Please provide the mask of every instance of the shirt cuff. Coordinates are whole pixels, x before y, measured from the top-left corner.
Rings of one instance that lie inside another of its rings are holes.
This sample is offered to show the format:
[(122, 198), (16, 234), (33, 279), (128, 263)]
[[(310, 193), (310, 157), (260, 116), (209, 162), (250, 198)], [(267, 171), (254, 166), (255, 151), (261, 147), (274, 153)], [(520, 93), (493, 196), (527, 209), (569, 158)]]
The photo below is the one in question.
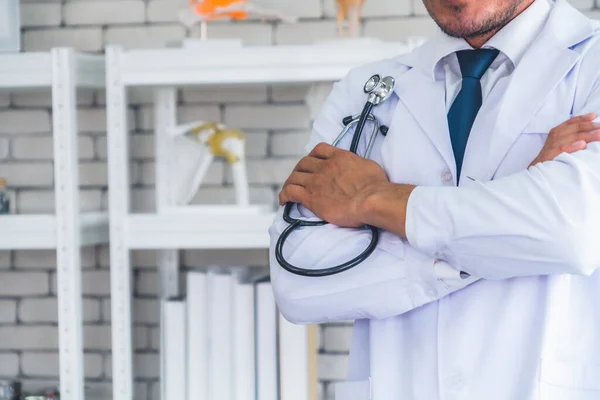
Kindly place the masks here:
[(459, 204), (457, 187), (429, 187), (419, 186), (413, 190), (408, 201), (406, 219), (406, 234), (408, 243), (415, 249), (434, 259), (433, 268), (433, 275), (439, 280), (455, 284), (467, 284), (473, 281), (473, 277), (448, 263), (444, 254), (445, 249), (452, 238), (452, 234), (455, 230), (450, 204)]
[(439, 258), (443, 259), (443, 250), (450, 240), (453, 227), (449, 204), (453, 204), (452, 198), (456, 193), (457, 187), (432, 187), (418, 186), (412, 192), (408, 199), (405, 225), (406, 233), (406, 237), (410, 245), (433, 258)]

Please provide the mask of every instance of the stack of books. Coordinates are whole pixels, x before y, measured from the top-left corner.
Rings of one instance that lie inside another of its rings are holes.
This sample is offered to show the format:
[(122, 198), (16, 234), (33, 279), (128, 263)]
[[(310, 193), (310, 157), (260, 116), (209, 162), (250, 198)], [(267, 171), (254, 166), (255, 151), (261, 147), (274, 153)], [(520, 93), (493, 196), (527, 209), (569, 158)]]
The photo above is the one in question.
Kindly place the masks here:
[(290, 324), (278, 312), (268, 277), (245, 283), (238, 274), (215, 272), (189, 272), (187, 276), (186, 299), (164, 301), (162, 307), (163, 336), (161, 340), (163, 355), (163, 398), (209, 400), (308, 400), (314, 398), (313, 389), (316, 385), (316, 375), (314, 362), (315, 346), (309, 343), (309, 327)]

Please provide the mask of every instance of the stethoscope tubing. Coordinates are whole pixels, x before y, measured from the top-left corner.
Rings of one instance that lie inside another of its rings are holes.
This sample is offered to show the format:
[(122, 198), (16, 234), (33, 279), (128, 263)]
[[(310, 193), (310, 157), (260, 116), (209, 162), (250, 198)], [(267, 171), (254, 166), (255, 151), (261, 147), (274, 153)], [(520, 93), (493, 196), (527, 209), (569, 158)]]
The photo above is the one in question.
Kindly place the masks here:
[[(311, 269), (301, 268), (293, 265), (286, 260), (283, 255), (283, 248), (288, 238), (293, 232), (302, 227), (310, 227), (323, 226), (329, 224), (328, 222), (323, 220), (311, 221), (298, 219), (291, 217), (291, 213), (294, 203), (288, 203), (284, 206), (283, 219), (289, 224), (280, 235), (276, 243), (275, 254), (276, 259), (280, 266), (287, 271), (293, 274), (308, 277), (326, 277), (344, 272), (357, 266), (369, 257), (376, 250), (379, 239), (379, 228), (368, 225), (362, 228), (371, 230), (371, 240), (366, 249), (357, 256), (350, 260), (342, 264), (332, 267), (320, 269)], [(369, 158), (380, 128), (379, 122), (371, 113), (373, 107), (373, 103), (367, 103), (359, 116), (353, 117), (333, 143), (335, 147), (350, 130), (353, 125), (357, 125), (354, 135), (350, 151), (356, 154), (359, 141), (367, 121), (372, 121), (374, 125), (372, 133), (368, 143), (365, 158)]]
[(289, 263), (283, 256), (283, 247), (289, 235), (297, 229), (303, 226), (302, 221), (298, 220), (284, 229), (277, 242), (275, 251), (276, 259), (280, 266), (289, 272), (298, 275), (308, 277), (323, 277), (338, 274), (353, 268), (361, 263), (372, 254), (377, 247), (379, 239), (379, 229), (372, 226), (365, 226), (371, 230), (372, 236), (369, 246), (360, 254), (351, 260), (337, 266), (321, 269), (308, 269), (297, 267)]
[[(297, 219), (290, 216), (294, 203), (288, 203), (284, 206), (283, 219), (289, 224), (280, 235), (275, 245), (275, 257), (280, 266), (287, 271), (293, 274), (308, 277), (323, 277), (341, 273), (355, 267), (366, 260), (376, 250), (380, 235), (378, 227), (366, 225), (361, 229), (369, 229), (371, 233), (371, 240), (366, 249), (357, 256), (347, 262), (333, 267), (318, 269), (309, 269), (297, 267), (288, 262), (283, 255), (284, 245), (291, 233), (300, 228), (322, 226), (330, 223), (323, 220), (312, 221)], [(365, 159), (370, 157), (380, 126), (379, 122), (372, 112), (374, 106), (387, 99), (393, 88), (393, 78), (389, 77), (382, 80), (379, 75), (374, 75), (365, 86), (365, 92), (369, 93), (369, 98), (360, 114), (353, 117), (348, 121), (344, 118), (344, 127), (342, 131), (334, 141), (332, 145), (336, 147), (355, 124), (356, 126), (349, 151), (357, 155), (358, 148), (363, 131), (368, 120), (373, 123), (373, 131), (369, 140), (365, 154)], [(374, 82), (373, 91), (367, 90), (368, 85)], [(384, 91), (375, 92), (375, 86)], [(383, 82), (383, 86), (379, 85)]]

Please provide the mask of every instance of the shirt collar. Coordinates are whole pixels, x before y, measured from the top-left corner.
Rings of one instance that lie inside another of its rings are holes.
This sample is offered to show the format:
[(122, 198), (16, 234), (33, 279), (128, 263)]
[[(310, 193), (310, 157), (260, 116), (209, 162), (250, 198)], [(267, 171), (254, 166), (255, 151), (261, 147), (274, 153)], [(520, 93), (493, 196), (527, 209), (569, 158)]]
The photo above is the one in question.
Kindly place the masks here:
[[(551, 0), (535, 0), (530, 6), (510, 22), (491, 38), (483, 47), (486, 48), (494, 48), (500, 50), (513, 64), (516, 67), (530, 46), (541, 31), (551, 12), (553, 3)], [(428, 68), (434, 77), (436, 68), (441, 60), (447, 56), (461, 50), (473, 49), (463, 38), (453, 38), (438, 30), (430, 42), (429, 64)]]
[(530, 46), (542, 30), (549, 16), (552, 9), (552, 3), (548, 0), (536, 0), (531, 5), (497, 33), (482, 47), (487, 48), (494, 48), (499, 50), (510, 59), (515, 67), (517, 66)]

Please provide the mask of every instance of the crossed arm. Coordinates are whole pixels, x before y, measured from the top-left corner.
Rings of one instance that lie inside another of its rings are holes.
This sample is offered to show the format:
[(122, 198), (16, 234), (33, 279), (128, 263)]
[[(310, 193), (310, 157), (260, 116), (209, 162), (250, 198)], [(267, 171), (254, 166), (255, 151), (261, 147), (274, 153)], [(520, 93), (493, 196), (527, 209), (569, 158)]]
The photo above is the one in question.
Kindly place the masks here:
[[(309, 217), (313, 213), (333, 224), (324, 227), (302, 231), (290, 238), (285, 255), (294, 264), (316, 268), (323, 268), (350, 259), (368, 243), (368, 232), (353, 229), (368, 223), (384, 230), (378, 249), (366, 262), (343, 274), (324, 278), (305, 278), (292, 275), (281, 269), (271, 253), (271, 278), (281, 312), (293, 322), (307, 323), (366, 318), (383, 318), (401, 314), (463, 288), (479, 279), (504, 279), (520, 276), (569, 273), (574, 274), (591, 274), (600, 263), (600, 247), (595, 242), (600, 235), (600, 145), (599, 125), (593, 123), (596, 114), (588, 114), (569, 121), (551, 131), (545, 147), (529, 169), (491, 182), (475, 183), (460, 187), (420, 187), (389, 183), (380, 165), (321, 143), (297, 165), (280, 194), (280, 203), (291, 201), (304, 205), (295, 212)], [(464, 270), (473, 276), (469, 279), (439, 279), (440, 272)], [(286, 225), (279, 214), (270, 231), (273, 243)], [(591, 97), (583, 112), (600, 109), (600, 93)], [(315, 128), (333, 128), (322, 121), (317, 121)], [(328, 109), (323, 115), (335, 114), (336, 110)]]

